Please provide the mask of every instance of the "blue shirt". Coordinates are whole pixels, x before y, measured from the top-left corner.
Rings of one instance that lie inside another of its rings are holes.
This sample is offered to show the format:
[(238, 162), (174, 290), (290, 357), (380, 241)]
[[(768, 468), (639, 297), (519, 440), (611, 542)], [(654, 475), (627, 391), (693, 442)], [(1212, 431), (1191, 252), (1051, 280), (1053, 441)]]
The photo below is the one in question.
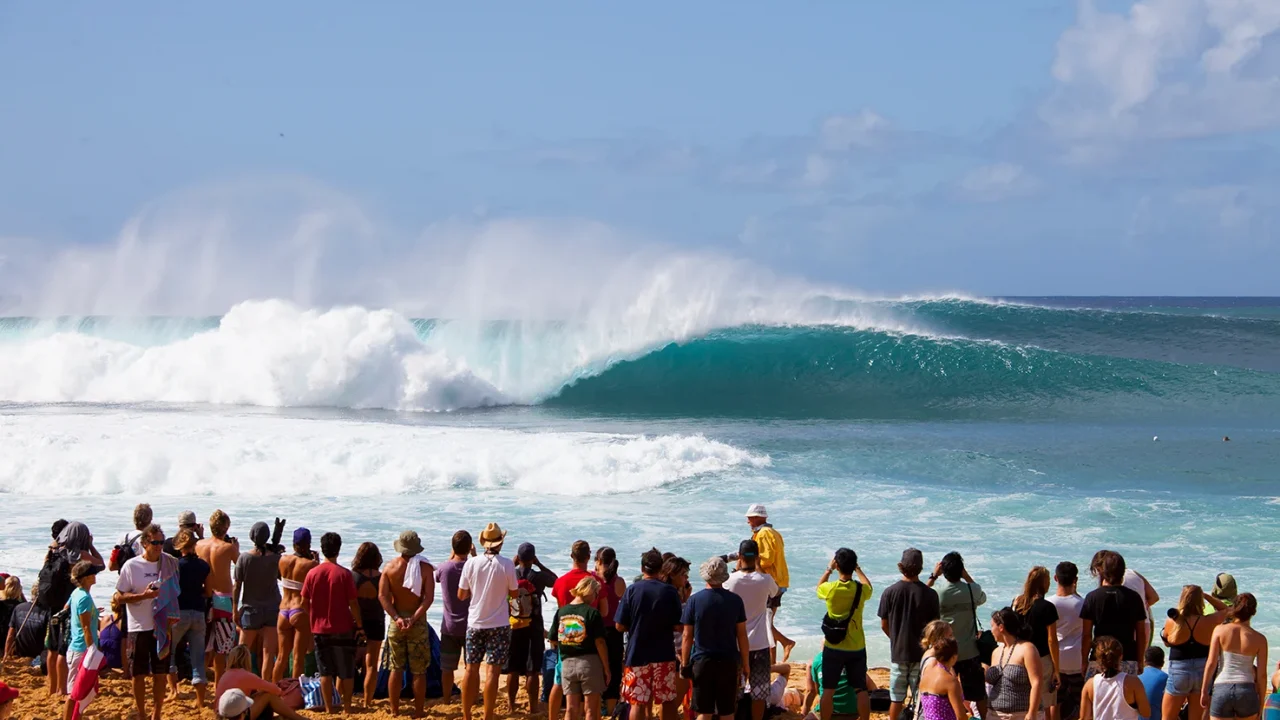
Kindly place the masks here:
[(1144, 670), (1139, 677), (1144, 687), (1151, 709), (1151, 716), (1146, 720), (1162, 720), (1162, 702), (1169, 676), (1161, 670), (1148, 666)]
[(624, 662), (625, 667), (641, 667), (649, 664), (676, 661), (672, 635), (681, 625), (681, 603), (676, 589), (667, 583), (653, 579), (642, 579), (628, 587), (620, 601), (613, 621), (628, 628), (628, 640)]
[(684, 626), (692, 625), (694, 629), (694, 643), (690, 661), (702, 658), (721, 660), (737, 660), (740, 656), (737, 633), (737, 624), (746, 622), (745, 606), (740, 596), (722, 588), (707, 588), (691, 596), (684, 608), (681, 621)]
[(94, 638), (98, 636), (99, 620), (97, 609), (89, 593), (81, 588), (76, 588), (71, 595), (69, 602), (71, 611), (70, 620), (71, 625), (69, 650), (77, 652), (86, 652), (88, 645), (80, 618), (82, 614), (88, 612), (91, 618), (90, 624)]

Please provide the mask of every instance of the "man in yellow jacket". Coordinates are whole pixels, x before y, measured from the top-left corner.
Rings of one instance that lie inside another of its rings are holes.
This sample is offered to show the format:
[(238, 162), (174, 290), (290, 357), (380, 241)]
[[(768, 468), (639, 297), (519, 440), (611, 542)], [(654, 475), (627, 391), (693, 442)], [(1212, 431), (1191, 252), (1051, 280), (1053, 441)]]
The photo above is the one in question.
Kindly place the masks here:
[[(780, 589), (778, 595), (770, 599), (769, 604), (772, 616), (776, 616), (782, 597), (789, 585), (789, 575), (786, 562), (784, 540), (778, 531), (767, 521), (768, 515), (766, 507), (762, 504), (752, 504), (745, 515), (759, 549), (759, 567), (762, 572), (771, 576)], [(772, 631), (774, 639), (783, 649), (783, 662), (787, 662), (796, 642), (787, 637), (774, 626)]]

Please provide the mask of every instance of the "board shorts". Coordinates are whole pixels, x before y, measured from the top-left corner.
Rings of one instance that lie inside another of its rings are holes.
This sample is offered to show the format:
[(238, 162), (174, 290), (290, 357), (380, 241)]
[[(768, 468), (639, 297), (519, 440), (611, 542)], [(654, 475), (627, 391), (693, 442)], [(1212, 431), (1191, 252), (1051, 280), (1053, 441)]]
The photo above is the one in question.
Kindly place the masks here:
[(238, 642), (238, 633), (232, 615), (232, 600), (230, 594), (220, 593), (215, 592), (212, 598), (212, 608), (211, 617), (206, 635), (206, 652), (218, 655), (227, 655)]
[(537, 673), (546, 647), (544, 630), (539, 622), (523, 628), (512, 629), (509, 653), (503, 670), (504, 674), (532, 675)]
[(787, 588), (783, 587), (779, 589), (778, 594), (769, 598), (766, 604), (769, 609), (775, 610), (779, 608), (781, 604), (783, 595), (787, 592)]
[[(770, 651), (767, 649), (749, 652), (749, 664), (748, 680), (751, 699), (757, 701), (768, 701), (771, 688), (771, 672)], [(736, 671), (738, 662), (735, 658), (734, 666)]]
[(355, 664), (356, 644), (353, 633), (344, 633), (340, 634), (314, 634), (316, 666), (319, 676), (348, 680), (354, 679), (355, 673)]
[(922, 667), (922, 662), (912, 663), (894, 663), (890, 669), (889, 695), (892, 703), (904, 703), (910, 693), (914, 698), (920, 682)]
[(866, 692), (867, 658), (866, 649), (853, 651), (833, 648), (824, 646), (822, 653), (822, 690), (833, 690), (838, 688), (842, 674), (847, 676), (850, 689), (859, 692)]
[(440, 662), (442, 671), (456, 671), (461, 663), (466, 644), (466, 635), (440, 635)]
[(466, 637), (465, 660), (468, 665), (483, 663), (498, 666), (505, 666), (509, 652), (511, 641), (511, 628), (508, 624), (500, 627), (483, 629), (469, 628)]
[(425, 619), (410, 626), (407, 630), (400, 630), (398, 623), (391, 623), (386, 642), (388, 669), (393, 672), (402, 672), (407, 670), (414, 675), (422, 675), (427, 672), (431, 658), (428, 625)]
[(630, 705), (673, 702), (677, 699), (676, 682), (678, 673), (676, 661), (652, 663), (636, 667), (626, 667), (623, 674), (622, 693), (622, 700)]
[(168, 675), (170, 668), (168, 661), (162, 662), (159, 657), (156, 637), (153, 630), (143, 632), (128, 632), (125, 641), (125, 651), (122, 666), (125, 679), (155, 675)]

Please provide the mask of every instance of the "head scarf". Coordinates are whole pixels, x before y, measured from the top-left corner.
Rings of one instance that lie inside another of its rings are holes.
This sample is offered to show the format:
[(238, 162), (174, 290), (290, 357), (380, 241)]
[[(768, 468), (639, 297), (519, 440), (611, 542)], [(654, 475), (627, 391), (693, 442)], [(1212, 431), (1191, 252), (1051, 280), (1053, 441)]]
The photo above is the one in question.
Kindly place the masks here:
[(85, 524), (77, 521), (72, 521), (62, 530), (57, 539), (58, 550), (69, 562), (74, 563), (81, 559), (81, 553), (89, 550), (92, 539), (90, 531)]

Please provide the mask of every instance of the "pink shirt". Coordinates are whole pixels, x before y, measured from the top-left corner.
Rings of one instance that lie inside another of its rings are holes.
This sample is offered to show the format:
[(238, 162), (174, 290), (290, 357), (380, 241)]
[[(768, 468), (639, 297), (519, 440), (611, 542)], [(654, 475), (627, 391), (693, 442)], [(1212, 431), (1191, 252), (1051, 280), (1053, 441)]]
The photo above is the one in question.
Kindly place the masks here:
[(239, 689), (251, 698), (254, 692), (263, 692), (279, 696), (282, 692), (276, 684), (262, 679), (251, 672), (240, 669), (229, 669), (224, 672), (216, 687), (214, 702), (215, 707), (225, 691), (232, 689)]

